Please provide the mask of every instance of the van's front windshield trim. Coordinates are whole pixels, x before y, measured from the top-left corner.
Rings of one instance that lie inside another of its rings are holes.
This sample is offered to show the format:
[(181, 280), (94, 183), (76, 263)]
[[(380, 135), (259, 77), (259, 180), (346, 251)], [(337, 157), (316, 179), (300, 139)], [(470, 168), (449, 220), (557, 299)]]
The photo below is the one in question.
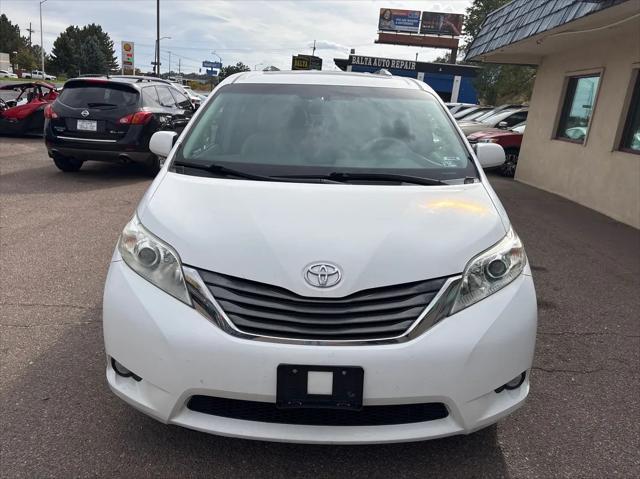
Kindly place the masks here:
[[(218, 88), (190, 126), (173, 157), (173, 162), (197, 164), (216, 164), (258, 176), (299, 178), (339, 173), (354, 174), (368, 173), (420, 177), (439, 181), (445, 184), (479, 181), (480, 177), (469, 150), (439, 101), (425, 90), (378, 87), (254, 83), (250, 84), (231, 84)], [(201, 168), (175, 168), (172, 163), (170, 170), (185, 174), (204, 176), (219, 176), (214, 169), (208, 172)], [(384, 110), (377, 114), (376, 108)]]

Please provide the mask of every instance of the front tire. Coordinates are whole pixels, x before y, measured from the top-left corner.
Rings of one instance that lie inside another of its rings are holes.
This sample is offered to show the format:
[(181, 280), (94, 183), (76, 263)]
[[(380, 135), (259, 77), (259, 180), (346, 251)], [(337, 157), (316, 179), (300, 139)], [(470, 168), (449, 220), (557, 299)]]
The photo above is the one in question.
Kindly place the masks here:
[(505, 150), (505, 163), (500, 166), (500, 173), (502, 176), (514, 178), (515, 174), (519, 155), (519, 149), (515, 148), (509, 148)]
[(58, 157), (53, 158), (54, 163), (61, 171), (66, 172), (76, 172), (82, 167), (83, 161), (72, 158), (62, 157)]
[(146, 172), (150, 177), (154, 177), (157, 175), (161, 168), (160, 160), (157, 156), (153, 155), (146, 164), (145, 167)]

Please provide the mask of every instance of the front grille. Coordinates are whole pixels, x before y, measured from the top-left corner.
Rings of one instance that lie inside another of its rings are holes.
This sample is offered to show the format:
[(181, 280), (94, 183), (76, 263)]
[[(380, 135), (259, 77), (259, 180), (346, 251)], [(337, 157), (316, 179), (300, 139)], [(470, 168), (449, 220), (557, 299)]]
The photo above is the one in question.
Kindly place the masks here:
[(200, 270), (201, 277), (229, 319), (241, 331), (261, 336), (316, 340), (368, 340), (400, 336), (412, 325), (432, 300), (445, 282), (446, 278), (436, 279), (364, 290), (341, 298), (323, 298), (302, 296), (280, 287)]
[(190, 410), (206, 414), (236, 419), (270, 423), (328, 426), (367, 426), (405, 424), (429, 421), (445, 418), (449, 415), (444, 403), (428, 403), (374, 406), (365, 406), (359, 411), (332, 409), (278, 409), (274, 403), (247, 401), (197, 395), (191, 397), (187, 405)]

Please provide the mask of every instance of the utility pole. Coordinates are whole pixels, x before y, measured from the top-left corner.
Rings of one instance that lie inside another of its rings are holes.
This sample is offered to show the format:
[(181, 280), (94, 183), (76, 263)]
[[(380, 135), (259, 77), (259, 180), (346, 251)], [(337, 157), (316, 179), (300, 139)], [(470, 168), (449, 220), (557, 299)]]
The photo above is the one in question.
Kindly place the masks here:
[(29, 28), (25, 30), (29, 32), (29, 37), (28, 42), (29, 40), (29, 46), (33, 45), (32, 44), (32, 33), (36, 31), (32, 29), (32, 24), (30, 21)]
[(156, 28), (157, 26), (156, 39), (156, 75), (159, 76), (160, 72), (160, 0), (157, 0), (157, 22)]
[(42, 15), (42, 4), (46, 2), (48, 0), (41, 0), (40, 3), (40, 32), (41, 40), (40, 44), (41, 52), (41, 65), (43, 77), (43, 81), (45, 79), (44, 76), (45, 72), (44, 63), (44, 53), (43, 36)]
[(171, 74), (171, 56), (172, 52), (171, 51), (167, 51), (169, 55), (168, 68), (168, 73)]
[(181, 57), (179, 57), (178, 66), (178, 72), (180, 76), (181, 74)]

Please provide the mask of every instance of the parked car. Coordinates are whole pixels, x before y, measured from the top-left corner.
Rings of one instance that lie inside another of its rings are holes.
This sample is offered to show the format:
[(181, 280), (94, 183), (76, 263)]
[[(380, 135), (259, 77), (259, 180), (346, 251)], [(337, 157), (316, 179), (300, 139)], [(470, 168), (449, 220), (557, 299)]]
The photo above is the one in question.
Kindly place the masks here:
[(491, 424), (518, 408), (527, 397), (536, 335), (536, 297), (524, 248), (480, 167), (505, 161), (502, 147), (486, 142), (471, 149), (451, 120), (437, 94), (425, 83), (407, 78), (347, 73), (307, 71), (274, 73), (246, 72), (224, 79), (177, 141), (175, 133), (160, 131), (152, 135), (151, 150), (168, 160), (122, 233), (109, 268), (103, 300), (103, 326), (109, 387), (123, 400), (160, 421), (212, 433), (264, 440), (327, 443), (399, 442), (468, 433)]
[(18, 78), (17, 74), (7, 70), (0, 70), (0, 78), (5, 78), (16, 79)]
[(109, 77), (128, 81), (139, 82), (146, 82), (153, 81), (166, 84), (177, 90), (183, 95), (189, 98), (194, 109), (197, 109), (201, 103), (201, 99), (194, 94), (192, 90), (178, 81), (155, 77), (135, 75), (117, 75)]
[(190, 86), (182, 85), (178, 84), (177, 86), (181, 87), (184, 92), (190, 99), (195, 109), (199, 108), (202, 102), (202, 98), (193, 91)]
[[(490, 109), (486, 110), (477, 111), (465, 117), (463, 121), (480, 121), (507, 109), (519, 109), (524, 107), (521, 105), (517, 105), (506, 104), (496, 107), (491, 107)], [(457, 122), (460, 123), (460, 120)]]
[(466, 136), (479, 131), (487, 130), (493, 128), (508, 129), (527, 120), (528, 108), (506, 108), (496, 113), (480, 117), (476, 120), (470, 121), (463, 120), (458, 122), (460, 127)]
[(180, 132), (191, 118), (194, 110), (189, 99), (167, 84), (152, 81), (144, 82), (133, 82), (116, 78), (78, 78), (67, 81), (58, 100), (45, 111), (45, 139), (49, 155), (60, 170), (67, 172), (77, 171), (85, 161), (93, 160), (102, 161), (136, 162), (146, 164), (152, 172), (157, 172), (161, 160), (149, 151), (149, 141), (152, 134), (160, 129)]
[(0, 135), (42, 135), (44, 122), (44, 108), (58, 97), (58, 92), (54, 85), (40, 81), (34, 82), (25, 82), (0, 84), (0, 91), (12, 91), (16, 93), (16, 97), (10, 100), (0, 99)]
[(469, 103), (445, 103), (445, 104), (451, 113), (453, 114), (463, 109), (465, 109), (469, 107), (476, 106), (476, 105)]
[(526, 123), (522, 123), (510, 129), (492, 129), (480, 131), (472, 134), (467, 137), (471, 143), (496, 143), (503, 147), (505, 154), (505, 160), (504, 164), (498, 167), (500, 172), (503, 176), (512, 177), (515, 175), (520, 149)]
[(56, 76), (48, 74), (45, 73), (39, 70), (32, 70), (31, 72), (27, 72), (23, 73), (22, 77), (25, 78), (34, 79), (38, 79), (54, 81), (56, 80)]
[(459, 110), (453, 115), (456, 120), (459, 121), (468, 117), (474, 114), (480, 115), (493, 109), (493, 107), (489, 106), (483, 106), (475, 105), (475, 106), (462, 109)]

